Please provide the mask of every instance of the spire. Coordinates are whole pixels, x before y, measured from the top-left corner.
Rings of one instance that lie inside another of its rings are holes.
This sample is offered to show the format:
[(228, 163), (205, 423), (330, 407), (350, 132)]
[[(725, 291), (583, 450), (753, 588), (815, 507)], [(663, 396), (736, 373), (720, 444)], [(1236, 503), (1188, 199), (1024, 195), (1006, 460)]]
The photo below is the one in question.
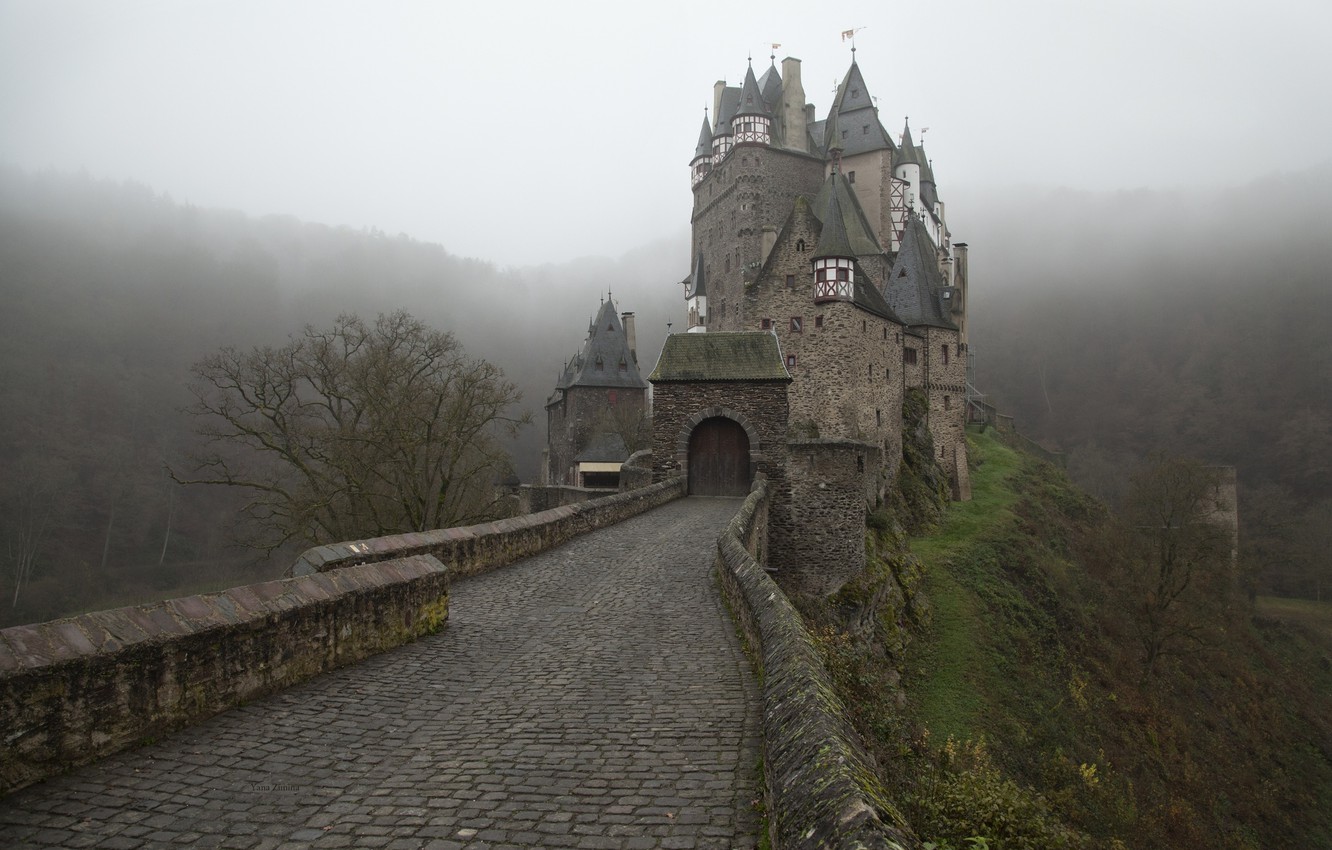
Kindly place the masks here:
[(921, 163), (911, 136), (908, 117), (905, 124), (900, 147), (900, 155), (896, 165), (915, 164), (919, 166)]
[(712, 145), (713, 131), (705, 108), (701, 130), (694, 154), (694, 158), (705, 157), (710, 157), (712, 154)]
[(704, 261), (701, 246), (697, 253), (695, 265), (690, 281), (688, 298), (706, 297), (706, 287), (704, 273)]
[(838, 110), (835, 106), (829, 116), (825, 129), (825, 147), (834, 164), (834, 171), (840, 172), (840, 162), (841, 154), (844, 150), (843, 135), (841, 130)]
[(740, 100), (735, 115), (755, 115), (767, 117), (771, 117), (771, 113), (764, 100), (762, 91), (753, 72), (752, 61), (747, 71), (741, 90)]
[[(832, 184), (826, 214), (823, 219), (822, 229), (816, 249), (813, 255), (814, 260), (833, 258), (852, 258), (856, 256), (850, 244), (836, 186)], [(837, 173), (829, 176), (828, 181), (832, 183), (839, 179)]]

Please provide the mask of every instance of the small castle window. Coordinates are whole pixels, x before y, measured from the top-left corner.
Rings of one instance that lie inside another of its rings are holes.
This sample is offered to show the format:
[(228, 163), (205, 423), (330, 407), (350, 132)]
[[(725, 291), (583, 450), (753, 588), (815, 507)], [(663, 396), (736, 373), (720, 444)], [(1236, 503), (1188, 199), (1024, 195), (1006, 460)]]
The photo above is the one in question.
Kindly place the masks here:
[(883, 339), (886, 340), (887, 338), (887, 331), (886, 327), (884, 328), (883, 329)]
[(903, 348), (903, 362), (907, 365), (917, 365), (917, 350), (913, 348)]
[(848, 131), (842, 129), (841, 134), (842, 139), (846, 139)]
[(872, 379), (874, 371), (872, 363), (867, 366), (867, 377)]
[(945, 366), (949, 363), (949, 348), (947, 344), (943, 344), (941, 347), (942, 357), (942, 361)]
[(862, 333), (866, 332), (867, 330), (867, 322), (864, 320), (862, 320)]
[(951, 397), (946, 395), (944, 397), (944, 410), (946, 411), (951, 410)]
[(881, 410), (876, 409), (876, 423), (878, 426), (882, 426), (882, 417)]
[(793, 288), (795, 284), (795, 276), (792, 274), (787, 274), (786, 277), (786, 284), (788, 288)]
[(821, 315), (817, 315), (815, 319), (815, 328), (823, 328), (823, 321), (824, 317)]
[(885, 368), (885, 381), (891, 381), (891, 371), (889, 368)]
[(791, 317), (790, 322), (790, 331), (793, 333), (801, 333), (803, 324), (802, 321), (802, 317), (797, 316), (795, 317)]
[(847, 174), (848, 182), (854, 184), (855, 182), (855, 172), (850, 170)]
[(859, 90), (857, 89), (852, 89), (851, 92), (851, 98), (855, 98), (859, 96)]
[(869, 126), (867, 123), (866, 125), (862, 125), (862, 135), (867, 135), (869, 131)]
[(622, 359), (619, 363), (619, 372), (623, 373), (627, 373), (627, 362)]
[(786, 365), (788, 369), (796, 367), (796, 355), (792, 354), (788, 354), (786, 358)]
[(595, 369), (598, 371), (602, 371), (604, 368), (604, 363), (602, 357), (598, 356), (595, 362)]
[(806, 251), (806, 243), (804, 239), (798, 239), (796, 242), (796, 248), (797, 252), (802, 252), (802, 253)]
[(762, 318), (761, 321), (761, 330), (767, 330), (771, 329), (772, 323), (771, 318)]

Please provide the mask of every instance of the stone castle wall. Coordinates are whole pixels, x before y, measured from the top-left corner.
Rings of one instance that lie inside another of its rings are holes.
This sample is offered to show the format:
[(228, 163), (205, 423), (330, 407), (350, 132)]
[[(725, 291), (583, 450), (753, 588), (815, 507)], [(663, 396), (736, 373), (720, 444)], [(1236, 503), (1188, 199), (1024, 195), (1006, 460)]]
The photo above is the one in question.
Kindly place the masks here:
[(851, 440), (815, 439), (789, 441), (785, 493), (775, 494), (769, 520), (772, 538), (769, 559), (783, 585), (821, 596), (827, 596), (865, 569), (865, 509), (876, 502), (881, 469), (881, 450), (875, 445)]
[(791, 151), (746, 145), (737, 147), (695, 187), (691, 254), (702, 249), (708, 298), (708, 329), (714, 331), (745, 331), (742, 302), (745, 282), (753, 278), (762, 255), (763, 228), (781, 228), (798, 194), (817, 194), (824, 178), (824, 163), (816, 157)]

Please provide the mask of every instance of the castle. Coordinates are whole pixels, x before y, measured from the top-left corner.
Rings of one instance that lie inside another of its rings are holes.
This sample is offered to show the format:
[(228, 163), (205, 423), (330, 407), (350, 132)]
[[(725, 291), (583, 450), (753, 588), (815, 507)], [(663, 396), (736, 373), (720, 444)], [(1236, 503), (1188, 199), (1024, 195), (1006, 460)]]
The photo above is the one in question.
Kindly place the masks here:
[[(882, 498), (900, 470), (903, 452), (903, 406), (909, 391), (919, 390), (928, 404), (924, 421), (955, 500), (970, 498), (964, 430), (967, 410), (967, 245), (952, 240), (930, 160), (906, 123), (897, 142), (885, 128), (853, 53), (851, 64), (824, 118), (805, 100), (799, 59), (789, 58), (756, 76), (751, 63), (739, 87), (717, 82), (689, 165), (693, 196), (690, 272), (683, 282), (689, 330), (669, 336), (649, 381), (653, 384), (652, 478), (660, 480), (687, 471), (691, 493), (739, 495), (760, 472), (774, 482), (773, 565), (799, 570), (806, 561), (862, 566), (864, 506)], [(810, 573), (808, 586), (829, 588), (837, 579)]]

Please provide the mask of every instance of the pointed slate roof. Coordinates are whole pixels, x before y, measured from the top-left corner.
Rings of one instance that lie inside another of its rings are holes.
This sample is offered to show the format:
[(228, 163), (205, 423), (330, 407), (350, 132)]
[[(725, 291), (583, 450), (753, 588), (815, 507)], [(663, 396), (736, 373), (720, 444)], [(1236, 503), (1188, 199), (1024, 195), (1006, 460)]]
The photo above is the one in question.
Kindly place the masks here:
[(902, 139), (899, 149), (899, 154), (894, 163), (894, 167), (905, 164), (921, 164), (921, 160), (912, 139), (909, 126), (909, 118), (904, 127)]
[(733, 135), (731, 121), (737, 113), (741, 97), (741, 90), (736, 87), (727, 87), (723, 89), (714, 132), (714, 136), (727, 135)]
[(702, 123), (699, 139), (692, 159), (696, 160), (701, 157), (710, 157), (712, 154), (712, 146), (713, 132), (708, 118), (705, 112)]
[(629, 348), (627, 337), (613, 301), (607, 298), (594, 320), (582, 349), (566, 367), (566, 371), (556, 389), (579, 387), (643, 388), (648, 386), (640, 372)]
[[(894, 312), (884, 299), (877, 286), (857, 261), (855, 267), (852, 303), (862, 309), (901, 324), (905, 324)], [(813, 219), (813, 223), (820, 226), (819, 248), (823, 247), (824, 238), (827, 228), (823, 228), (815, 206), (817, 199), (812, 199), (808, 196), (798, 196), (778, 238), (779, 242), (787, 237), (791, 228), (799, 217), (806, 216)], [(840, 219), (844, 235), (847, 222), (856, 222), (858, 218), (864, 219), (852, 192), (846, 198), (829, 190), (829, 206), (835, 197), (838, 210), (843, 214), (835, 218), (825, 213), (823, 221), (834, 222), (829, 226), (835, 230)], [(830, 252), (822, 255), (817, 248), (814, 256), (854, 256)], [(828, 178), (829, 182), (840, 179), (849, 188), (841, 174), (835, 174)], [(854, 214), (847, 213), (847, 204), (855, 205)], [(770, 262), (774, 261), (777, 255), (775, 250)], [(837, 236), (833, 235), (829, 239), (835, 240)]]
[(922, 221), (914, 215), (909, 217), (899, 253), (884, 285), (883, 296), (892, 309), (909, 325), (925, 325), (957, 329), (941, 299), (945, 281), (939, 269), (937, 250)]
[(872, 228), (847, 178), (842, 173), (834, 173), (828, 177), (812, 205), (813, 214), (826, 229), (833, 195), (837, 195), (837, 205), (848, 242), (852, 251), (851, 256), (863, 256), (883, 253)]
[(824, 123), (824, 139), (823, 148), (830, 157), (836, 151), (844, 152), (846, 147), (840, 124), (838, 111), (834, 108), (830, 113), (829, 117)]
[(783, 89), (780, 74), (775, 66), (775, 59), (773, 63), (758, 79), (758, 84), (766, 104), (771, 111), (781, 102)]
[(937, 189), (931, 163), (922, 145), (915, 145), (916, 154), (920, 164), (921, 197), (927, 208), (932, 211), (938, 199), (937, 194)]
[(735, 115), (757, 115), (771, 117), (772, 113), (765, 102), (762, 91), (755, 76), (751, 65), (747, 70)]
[(874, 101), (869, 92), (857, 63), (853, 61), (839, 88), (832, 108), (829, 114), (829, 123), (835, 118), (838, 124), (839, 135), (844, 133), (842, 144), (844, 156), (850, 156), (870, 151), (896, 148), (891, 139), (880, 123)]
[(657, 364), (650, 377), (651, 383), (689, 382), (790, 381), (776, 336), (765, 332), (681, 333), (668, 336)]
[(697, 297), (707, 297), (704, 269), (703, 255), (701, 249), (697, 253), (693, 271), (691, 275), (687, 280), (688, 286), (686, 293), (686, 299)]
[[(825, 214), (821, 218), (822, 228), (815, 251), (812, 255), (814, 259), (831, 258), (855, 258), (856, 253), (850, 245), (845, 222), (839, 199), (839, 192), (829, 191)], [(838, 175), (834, 173), (828, 177), (827, 183), (833, 183)]]

